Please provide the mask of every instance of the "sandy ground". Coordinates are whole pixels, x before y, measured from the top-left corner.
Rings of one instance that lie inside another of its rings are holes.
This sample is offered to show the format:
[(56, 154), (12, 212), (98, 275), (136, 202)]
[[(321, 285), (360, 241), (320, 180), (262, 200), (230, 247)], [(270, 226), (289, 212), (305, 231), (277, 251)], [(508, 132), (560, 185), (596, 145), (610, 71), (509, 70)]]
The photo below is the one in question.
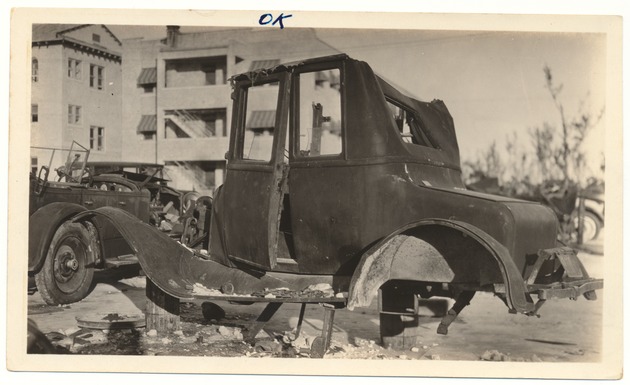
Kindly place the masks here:
[[(429, 316), (420, 318), (419, 341), (413, 348), (402, 350), (386, 349), (381, 346), (376, 298), (368, 309), (336, 310), (331, 347), (325, 358), (469, 360), (572, 362), (596, 362), (601, 360), (602, 302), (604, 291), (600, 291), (598, 301), (550, 300), (541, 308), (541, 318), (509, 314), (505, 305), (491, 294), (478, 293), (451, 326), (447, 336), (435, 333), (440, 319)], [(145, 277), (121, 277), (120, 272), (110, 271), (97, 273), (98, 283), (92, 293), (83, 301), (66, 306), (52, 307), (46, 305), (37, 292), (30, 294), (28, 300), (29, 317), (63, 352), (83, 354), (115, 354), (207, 356), (290, 357), (307, 357), (300, 348), (298, 342), (285, 339), (288, 344), (276, 343), (296, 326), (299, 312), (299, 304), (284, 304), (258, 336), (258, 343), (254, 346), (243, 343), (241, 332), (262, 310), (265, 304), (241, 305), (218, 302), (227, 315), (219, 320), (205, 320), (201, 313), (201, 302), (182, 303), (182, 332), (167, 337), (153, 336), (142, 327), (134, 331), (104, 332), (94, 329), (81, 329), (77, 327), (77, 317), (99, 317), (114, 314), (142, 319), (145, 305)], [(301, 337), (312, 338), (319, 335), (322, 325), (323, 311), (319, 305), (308, 305)], [(604, 255), (580, 252), (580, 257), (592, 277), (602, 277)], [(601, 244), (591, 244), (591, 250), (601, 249)]]

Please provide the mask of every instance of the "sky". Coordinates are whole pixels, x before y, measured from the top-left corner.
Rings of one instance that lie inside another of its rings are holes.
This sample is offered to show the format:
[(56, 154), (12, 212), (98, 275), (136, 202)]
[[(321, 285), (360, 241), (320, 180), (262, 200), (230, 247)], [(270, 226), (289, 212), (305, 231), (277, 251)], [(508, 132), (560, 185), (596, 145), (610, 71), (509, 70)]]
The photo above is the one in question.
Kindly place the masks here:
[[(605, 35), (590, 33), (564, 33), (414, 30), (382, 29), (322, 29), (316, 29), (318, 37), (332, 46), (356, 59), (367, 61), (375, 72), (416, 98), (427, 101), (439, 98), (446, 103), (455, 121), (462, 160), (471, 160), (476, 158), (494, 142), (506, 158), (505, 142), (507, 137), (516, 133), (522, 152), (532, 149), (528, 131), (547, 123), (560, 128), (560, 116), (545, 85), (544, 66), (550, 66), (557, 85), (564, 85), (560, 96), (567, 118), (575, 117), (580, 110), (596, 115), (605, 109), (605, 70), (606, 44)], [(591, 172), (598, 176), (603, 153), (605, 127), (603, 119), (587, 137), (584, 147), (587, 152), (587, 163)], [(121, 39), (134, 38), (156, 39), (165, 37), (165, 26), (125, 26), (109, 25), (110, 29)], [(182, 26), (182, 32), (203, 31), (204, 27)], [(303, 55), (316, 55), (315, 51)]]
[[(605, 41), (603, 35), (552, 34), (530, 33), (396, 31), (380, 35), (375, 31), (361, 31), (353, 33), (324, 31), (319, 36), (358, 59), (366, 60), (377, 72), (422, 100), (442, 99), (453, 115), (463, 160), (472, 157), (495, 140), (501, 149), (507, 135), (515, 131), (523, 142), (527, 140), (527, 129), (547, 123), (559, 125), (559, 115), (545, 86), (544, 66), (548, 64), (558, 82), (564, 85), (561, 95), (568, 116), (575, 116), (582, 101), (589, 102), (594, 110), (599, 111), (605, 106), (605, 64), (601, 58), (605, 56)], [(589, 153), (597, 160), (603, 148), (601, 131), (605, 128), (601, 125), (589, 137)], [(379, 42), (367, 46), (364, 41)]]

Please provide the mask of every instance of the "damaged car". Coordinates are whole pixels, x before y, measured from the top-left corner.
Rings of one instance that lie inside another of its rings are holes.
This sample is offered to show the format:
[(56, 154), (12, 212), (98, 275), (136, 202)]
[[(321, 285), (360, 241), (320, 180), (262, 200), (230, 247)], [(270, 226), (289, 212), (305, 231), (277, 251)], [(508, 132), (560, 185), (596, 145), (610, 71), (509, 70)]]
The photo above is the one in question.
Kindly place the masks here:
[[(603, 280), (591, 278), (573, 250), (557, 244), (558, 221), (552, 210), (538, 203), (468, 191), (463, 183), (458, 144), (453, 120), (443, 101), (424, 102), (407, 96), (375, 73), (368, 64), (343, 54), (294, 62), (233, 76), (233, 114), (225, 182), (215, 192), (209, 216), (192, 215), (207, 235), (193, 247), (184, 247), (149, 224), (119, 208), (109, 206), (83, 212), (70, 219), (73, 224), (88, 227), (103, 219), (113, 224), (134, 251), (151, 283), (168, 295), (181, 300), (226, 300), (245, 303), (267, 301), (266, 319), (284, 302), (327, 303), (324, 332), (331, 329), (333, 308), (346, 306), (351, 310), (369, 305), (378, 296), (381, 310), (381, 335), (390, 344), (405, 338), (403, 317), (413, 316), (419, 300), (438, 296), (456, 299), (454, 305), (445, 316), (437, 332), (447, 334), (449, 325), (478, 291), (495, 294), (511, 312), (535, 316), (546, 301), (552, 298), (596, 299), (595, 291), (603, 287)], [(330, 285), (331, 295), (315, 298), (304, 291), (313, 285)], [(255, 295), (276, 289), (294, 294), (286, 297)]]
[[(183, 227), (179, 218), (190, 203), (199, 197), (196, 193), (185, 194), (166, 185), (167, 180), (161, 177), (163, 166), (157, 164), (135, 163), (88, 162), (89, 150), (74, 141), (69, 149), (38, 148), (50, 153), (50, 161), (30, 176), (29, 227), (29, 273), (33, 275), (38, 290), (47, 304), (52, 305), (72, 303), (85, 298), (91, 287), (95, 268), (112, 268), (139, 263), (135, 253), (116, 229), (110, 222), (99, 218), (89, 222), (74, 222), (70, 219), (78, 213), (103, 207), (115, 207), (177, 239), (181, 239)], [(53, 155), (67, 152), (67, 158), (65, 163), (51, 172)]]

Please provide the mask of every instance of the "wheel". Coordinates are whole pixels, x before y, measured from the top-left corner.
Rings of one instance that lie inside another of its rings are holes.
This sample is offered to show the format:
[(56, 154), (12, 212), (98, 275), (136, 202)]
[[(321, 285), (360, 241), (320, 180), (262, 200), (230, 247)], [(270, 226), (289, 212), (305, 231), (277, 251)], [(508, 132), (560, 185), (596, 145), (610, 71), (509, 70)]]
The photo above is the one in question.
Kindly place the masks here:
[[(601, 221), (596, 215), (589, 211), (585, 210), (584, 213), (584, 222), (583, 235), (583, 241), (586, 242), (597, 238), (602, 227), (603, 227)], [(576, 234), (579, 221), (578, 217), (575, 220)]]
[(182, 199), (182, 206), (180, 215), (187, 213), (190, 207), (195, 204), (195, 203), (201, 195), (197, 192), (196, 191), (192, 191), (185, 194), (184, 195)]
[(35, 275), (35, 279), (38, 290), (46, 303), (50, 305), (68, 304), (79, 301), (86, 297), (91, 286), (94, 273), (94, 265), (96, 251), (95, 242), (91, 237), (88, 229), (79, 223), (65, 222), (57, 230), (52, 239), (43, 267)]

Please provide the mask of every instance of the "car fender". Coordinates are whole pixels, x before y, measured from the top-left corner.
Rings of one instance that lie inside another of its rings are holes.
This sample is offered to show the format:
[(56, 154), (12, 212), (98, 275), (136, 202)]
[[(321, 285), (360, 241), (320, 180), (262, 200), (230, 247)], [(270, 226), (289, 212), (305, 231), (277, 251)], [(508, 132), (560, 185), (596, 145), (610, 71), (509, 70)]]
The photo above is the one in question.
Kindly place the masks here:
[(38, 271), (42, 266), (52, 239), (59, 226), (70, 218), (79, 213), (87, 210), (86, 208), (78, 204), (63, 202), (53, 202), (38, 209), (29, 219), (29, 262), (28, 267), (29, 271)]
[(175, 297), (182, 299), (193, 299), (192, 290), (194, 282), (189, 278), (187, 267), (194, 256), (193, 252), (153, 226), (146, 223), (129, 213), (119, 208), (105, 206), (93, 210), (81, 212), (71, 219), (75, 221), (81, 221), (97, 216), (106, 218), (119, 232), (134, 252), (146, 276), (152, 280), (155, 285), (163, 291)]
[(434, 249), (430, 247), (412, 250), (407, 247), (402, 247), (407, 238), (412, 237), (416, 246), (426, 243), (420, 238), (413, 235), (413, 231), (429, 226), (455, 230), (464, 236), (469, 237), (489, 255), (500, 273), (506, 292), (506, 303), (510, 309), (525, 313), (532, 311), (534, 307), (534, 303), (528, 292), (523, 278), (506, 247), (482, 230), (468, 223), (452, 220), (435, 218), (411, 223), (396, 230), (376, 243), (363, 254), (351, 280), (348, 298), (348, 308), (368, 306), (378, 290), (385, 282), (395, 279), (413, 279), (410, 272), (425, 259), (431, 259), (435, 263), (429, 264), (431, 271), (424, 274), (434, 275), (438, 279), (448, 279), (448, 263), (442, 255)]
[(585, 206), (585, 212), (589, 212), (595, 216), (600, 222), (600, 223), (603, 227), (604, 223), (604, 219), (602, 211), (599, 211), (595, 208), (587, 206)]

